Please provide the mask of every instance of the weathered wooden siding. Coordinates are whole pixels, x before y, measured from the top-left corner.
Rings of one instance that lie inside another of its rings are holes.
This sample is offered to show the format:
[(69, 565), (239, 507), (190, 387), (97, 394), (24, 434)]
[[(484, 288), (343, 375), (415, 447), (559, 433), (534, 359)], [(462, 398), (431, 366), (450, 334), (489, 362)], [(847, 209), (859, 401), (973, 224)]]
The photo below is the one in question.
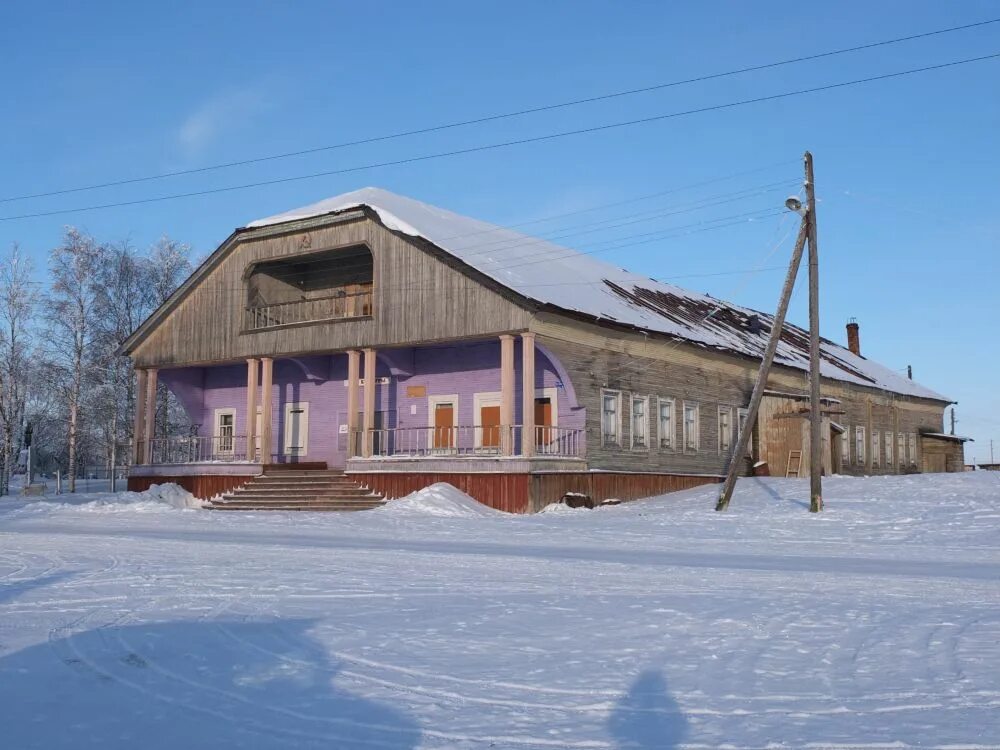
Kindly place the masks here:
[(225, 475), (180, 475), (176, 476), (130, 476), (127, 481), (127, 490), (134, 492), (142, 492), (154, 485), (167, 484), (176, 484), (183, 488), (199, 499), (207, 499), (229, 491), (250, 481), (255, 476)]
[(921, 437), (920, 442), (922, 446), (921, 471), (928, 473), (959, 472), (964, 471), (964, 449), (962, 443), (945, 439), (926, 437)]
[[(587, 456), (590, 469), (600, 469), (679, 473), (724, 474), (729, 460), (718, 449), (718, 406), (742, 407), (748, 403), (759, 365), (757, 361), (678, 342), (672, 342), (622, 331), (612, 331), (552, 313), (540, 313), (531, 324), (539, 342), (558, 356), (570, 377), (581, 405), (586, 407)], [(945, 403), (903, 396), (824, 378), (822, 395), (842, 402), (829, 408), (845, 412), (830, 418), (847, 429), (851, 437), (849, 454), (843, 457), (841, 472), (852, 474), (893, 473), (917, 470), (912, 465), (895, 460), (891, 467), (857, 463), (853, 451), (854, 425), (866, 427), (866, 439), (870, 441), (871, 429), (916, 434), (920, 428), (941, 430)], [(603, 388), (622, 391), (622, 446), (604, 446), (601, 440), (601, 392)], [(648, 450), (631, 450), (629, 395), (650, 396), (648, 432), (651, 446)], [(686, 400), (700, 404), (700, 449), (693, 454), (682, 450), (682, 403)], [(675, 398), (674, 449), (660, 449), (655, 404), (656, 397)], [(776, 391), (807, 393), (807, 373), (776, 365), (769, 378), (768, 387)], [(773, 475), (784, 476), (789, 441), (784, 441), (770, 469)], [(758, 420), (755, 443), (755, 457), (760, 458), (760, 429), (767, 429), (764, 420)], [(805, 420), (787, 420), (786, 432)], [(831, 433), (828, 420), (823, 435)], [(832, 452), (831, 446), (826, 446), (824, 456)]]
[[(248, 233), (163, 321), (136, 347), (133, 356), (137, 366), (168, 366), (235, 361), (251, 356), (279, 356), (336, 351), (355, 347), (401, 345), (476, 337), (527, 328), (531, 313), (438, 258), (418, 242), (396, 235), (366, 216), (337, 224), (274, 235), (274, 229)], [(371, 318), (327, 322), (254, 332), (242, 332), (246, 297), (244, 273), (251, 263), (358, 244), (369, 246), (374, 262), (373, 314)]]
[(611, 499), (627, 501), (645, 498), (723, 481), (722, 477), (714, 476), (619, 472), (562, 472), (558, 473), (539, 473), (531, 475), (531, 511), (536, 512), (551, 503), (557, 502), (568, 492), (580, 493), (589, 497), (596, 503)]
[(438, 482), (451, 484), (487, 506), (510, 513), (526, 513), (539, 511), (547, 505), (558, 501), (568, 492), (580, 493), (597, 502), (612, 498), (623, 500), (635, 500), (722, 481), (720, 476), (668, 475), (649, 473), (601, 472), (566, 472), (538, 473), (380, 472), (348, 472), (351, 478), (389, 498), (402, 497)]

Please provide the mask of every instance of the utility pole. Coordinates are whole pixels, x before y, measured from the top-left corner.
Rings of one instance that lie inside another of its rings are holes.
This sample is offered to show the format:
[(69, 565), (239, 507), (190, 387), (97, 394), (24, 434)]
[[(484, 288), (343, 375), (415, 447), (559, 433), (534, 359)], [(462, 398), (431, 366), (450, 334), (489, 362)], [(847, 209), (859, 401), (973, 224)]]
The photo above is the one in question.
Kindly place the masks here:
[[(730, 461), (726, 479), (716, 505), (716, 511), (723, 511), (727, 509), (730, 502), (737, 477), (738, 468), (747, 452), (753, 429), (766, 386), (769, 372), (780, 338), (784, 322), (807, 237), (807, 221), (803, 219), (795, 244), (776, 312), (773, 320), (769, 339), (762, 359), (757, 378), (748, 407), (746, 419), (735, 450)], [(790, 199), (786, 204), (790, 209), (797, 210)]]
[(739, 465), (748, 448), (773, 360), (782, 332), (787, 309), (798, 273), (805, 244), (809, 242), (810, 330), (810, 421), (811, 513), (822, 510), (822, 416), (820, 400), (819, 314), (818, 299), (818, 251), (815, 215), (816, 206), (812, 155), (807, 151), (804, 156), (806, 200), (805, 206), (796, 198), (790, 197), (785, 206), (803, 216), (767, 344), (747, 411), (744, 429), (740, 434), (716, 507), (717, 512), (728, 508), (736, 482)]
[(811, 153), (807, 151), (804, 156), (806, 177), (805, 187), (807, 212), (805, 218), (808, 225), (809, 261), (809, 303), (810, 339), (810, 513), (822, 511), (822, 423), (820, 383), (819, 282), (819, 270), (815, 190), (813, 160)]

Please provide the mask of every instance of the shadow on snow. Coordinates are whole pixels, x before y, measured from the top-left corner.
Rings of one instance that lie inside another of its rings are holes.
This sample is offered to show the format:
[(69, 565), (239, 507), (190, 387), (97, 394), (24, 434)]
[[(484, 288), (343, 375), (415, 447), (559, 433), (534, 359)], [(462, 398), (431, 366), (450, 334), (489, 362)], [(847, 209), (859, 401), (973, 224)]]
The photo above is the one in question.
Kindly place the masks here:
[(666, 681), (660, 670), (650, 669), (641, 673), (632, 684), (628, 692), (618, 704), (608, 720), (608, 728), (616, 747), (625, 750), (669, 750), (678, 746), (688, 733), (688, 722), (668, 690)]
[(0, 718), (5, 746), (13, 748), (168, 748), (291, 747), (318, 748), (373, 747), (400, 750), (416, 747), (421, 737), (416, 722), (394, 707), (351, 694), (333, 684), (340, 667), (317, 654), (325, 651), (309, 637), (310, 620), (278, 620), (260, 621), (214, 620), (202, 622), (175, 622), (103, 627), (74, 633), (50, 633), (48, 642), (0, 657)]

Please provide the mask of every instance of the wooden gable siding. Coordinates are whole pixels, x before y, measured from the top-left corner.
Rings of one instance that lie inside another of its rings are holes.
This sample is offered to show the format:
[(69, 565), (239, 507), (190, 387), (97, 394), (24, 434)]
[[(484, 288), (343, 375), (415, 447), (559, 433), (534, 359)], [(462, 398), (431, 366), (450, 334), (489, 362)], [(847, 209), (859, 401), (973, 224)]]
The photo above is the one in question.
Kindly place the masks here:
[[(541, 343), (560, 359), (572, 382), (580, 405), (586, 408), (587, 464), (593, 469), (714, 474), (725, 473), (729, 459), (718, 450), (718, 406), (746, 407), (760, 364), (751, 359), (624, 331), (613, 331), (552, 313), (538, 313), (531, 326)], [(854, 424), (865, 426), (869, 441), (872, 429), (916, 433), (920, 427), (941, 430), (945, 403), (893, 394), (847, 383), (823, 379), (822, 395), (842, 401), (831, 409), (846, 412), (830, 419), (846, 427), (853, 437)], [(622, 392), (621, 446), (605, 446), (601, 440), (601, 391), (605, 388)], [(647, 432), (650, 446), (647, 450), (631, 450), (631, 415), (629, 395), (649, 396)], [(694, 453), (682, 450), (682, 405), (685, 399), (700, 404), (700, 448)], [(775, 391), (808, 392), (807, 373), (779, 366), (772, 369), (767, 385)], [(656, 402), (658, 397), (675, 399), (673, 449), (660, 448)], [(842, 471), (853, 474), (872, 473), (870, 468), (844, 457)], [(876, 473), (899, 473), (907, 470), (896, 461), (892, 467), (881, 466)], [(787, 454), (770, 472), (783, 476)], [(759, 456), (761, 431), (755, 428), (755, 456)], [(829, 433), (829, 421), (824, 419), (824, 430)], [(731, 424), (737, 424), (735, 408)], [(787, 420), (799, 424), (805, 420)]]
[[(397, 235), (366, 216), (341, 223), (280, 234), (270, 232), (248, 233), (198, 285), (135, 348), (132, 356), (138, 366), (173, 366), (234, 361), (251, 356), (285, 356), (369, 346), (380, 347), (479, 337), (527, 328), (532, 313), (439, 258), (420, 242)], [(264, 331), (243, 332), (246, 297), (244, 274), (251, 263), (364, 243), (372, 251), (374, 267), (373, 315), (369, 318), (305, 324)]]

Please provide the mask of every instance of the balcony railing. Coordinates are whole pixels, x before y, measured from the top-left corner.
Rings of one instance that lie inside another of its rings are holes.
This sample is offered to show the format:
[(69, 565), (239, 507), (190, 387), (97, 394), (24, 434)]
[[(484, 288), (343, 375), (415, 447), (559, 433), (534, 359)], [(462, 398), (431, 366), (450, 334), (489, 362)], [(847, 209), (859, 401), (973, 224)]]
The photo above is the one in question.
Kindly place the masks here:
[[(371, 457), (482, 457), (508, 455), (525, 456), (522, 425), (503, 427), (496, 425), (460, 425), (462, 426), (388, 428), (371, 430), (367, 434), (371, 444)], [(534, 430), (534, 455), (560, 457), (582, 457), (582, 430), (537, 425)], [(360, 431), (353, 434), (354, 455), (361, 456), (365, 431)]]
[(308, 299), (254, 306), (245, 308), (245, 326), (247, 330), (255, 330), (284, 325), (367, 316), (372, 314), (372, 290), (367, 290), (362, 292), (336, 294)]
[(235, 435), (225, 436), (210, 437), (194, 436), (179, 436), (153, 439), (150, 443), (150, 464), (176, 464), (206, 462), (237, 462), (248, 461), (246, 436)]

